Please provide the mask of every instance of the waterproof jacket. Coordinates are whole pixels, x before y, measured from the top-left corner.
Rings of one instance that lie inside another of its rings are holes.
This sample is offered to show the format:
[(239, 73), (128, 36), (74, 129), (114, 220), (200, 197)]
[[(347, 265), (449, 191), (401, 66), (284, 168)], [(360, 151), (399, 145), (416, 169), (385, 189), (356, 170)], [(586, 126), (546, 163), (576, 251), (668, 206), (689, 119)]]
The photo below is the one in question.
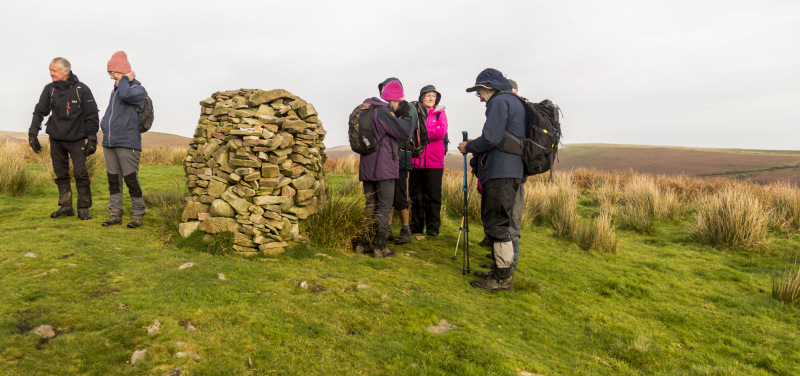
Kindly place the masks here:
[(91, 90), (70, 71), (69, 75), (66, 81), (51, 82), (45, 86), (34, 109), (32, 122), (28, 132), (29, 136), (39, 134), (43, 117), (50, 115), (46, 123), (46, 132), (52, 140), (72, 142), (87, 139), (96, 140), (98, 128), (98, 109)]
[(378, 98), (374, 97), (363, 102), (375, 106), (375, 110), (373, 114), (373, 127), (375, 139), (378, 144), (376, 151), (368, 155), (361, 155), (359, 165), (359, 181), (377, 181), (399, 179), (398, 141), (409, 139), (412, 126), (410, 117), (398, 118), (390, 110), (388, 103)]
[(445, 111), (445, 106), (437, 106), (428, 109), (428, 113), (424, 123), (427, 130), (429, 141), (420, 157), (413, 159), (413, 168), (417, 169), (425, 168), (444, 169), (444, 157), (446, 153), (446, 148), (444, 140), (447, 134), (448, 128), (448, 123)]
[(141, 135), (139, 131), (139, 114), (134, 107), (143, 108), (145, 100), (146, 91), (138, 80), (129, 81), (128, 76), (123, 76), (112, 92), (107, 109), (100, 124), (103, 134), (102, 146), (112, 148), (121, 147), (141, 151)]
[[(481, 184), (497, 178), (523, 178), (523, 164), (521, 156), (503, 152), (496, 149), (497, 145), (506, 137), (505, 130), (519, 138), (523, 138), (525, 134), (525, 109), (521, 101), (512, 95), (503, 95), (502, 91), (498, 91), (486, 102), (486, 121), (482, 130), (481, 136), (466, 144), (466, 150), (473, 154), (473, 159), (470, 163)], [(507, 90), (511, 91), (510, 82)], [(503, 86), (499, 86), (501, 90), (505, 90)]]

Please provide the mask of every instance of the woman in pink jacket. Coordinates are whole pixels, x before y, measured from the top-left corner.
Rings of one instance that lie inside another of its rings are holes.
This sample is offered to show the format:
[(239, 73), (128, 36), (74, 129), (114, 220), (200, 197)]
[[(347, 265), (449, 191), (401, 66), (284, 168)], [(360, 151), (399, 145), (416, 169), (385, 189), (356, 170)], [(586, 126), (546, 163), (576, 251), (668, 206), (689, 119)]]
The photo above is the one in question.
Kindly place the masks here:
[(422, 106), (428, 113), (423, 113), (419, 120), (421, 127), (423, 123), (427, 130), (429, 141), (420, 156), (412, 160), (412, 170), (409, 176), (410, 215), (410, 228), (412, 233), (421, 233), (426, 230), (427, 235), (438, 236), (441, 222), (440, 216), (441, 206), (441, 188), (446, 150), (445, 141), (448, 128), (448, 124), (444, 106), (439, 106), (441, 95), (432, 84), (421, 88), (419, 99)]

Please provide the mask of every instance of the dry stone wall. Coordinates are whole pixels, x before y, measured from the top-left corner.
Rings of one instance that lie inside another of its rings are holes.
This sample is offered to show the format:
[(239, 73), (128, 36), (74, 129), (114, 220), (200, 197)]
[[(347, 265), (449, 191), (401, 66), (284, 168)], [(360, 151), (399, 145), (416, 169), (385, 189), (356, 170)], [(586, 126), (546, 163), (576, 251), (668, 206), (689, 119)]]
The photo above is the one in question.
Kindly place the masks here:
[(275, 254), (283, 252), (289, 241), (300, 237), (307, 218), (325, 204), (326, 190), (324, 164), (326, 158), (323, 141), (326, 133), (313, 106), (302, 99), (282, 89), (268, 91), (248, 89), (235, 91), (221, 91), (202, 101), (200, 119), (184, 163), (189, 194), (179, 230), (184, 238), (196, 230), (204, 232), (205, 241), (213, 241), (219, 232), (230, 231), (234, 236), (234, 250), (237, 254), (250, 255), (258, 253)]

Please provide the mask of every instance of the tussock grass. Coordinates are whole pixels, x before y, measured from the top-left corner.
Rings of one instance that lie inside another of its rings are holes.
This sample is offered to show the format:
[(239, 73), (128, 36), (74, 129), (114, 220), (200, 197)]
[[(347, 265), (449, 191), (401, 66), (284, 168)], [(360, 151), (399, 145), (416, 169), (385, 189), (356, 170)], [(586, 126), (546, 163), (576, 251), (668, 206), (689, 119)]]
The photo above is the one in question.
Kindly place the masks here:
[[(445, 213), (452, 217), (459, 217), (463, 216), (464, 195), (463, 188), (464, 183), (463, 178), (463, 172), (458, 172), (449, 170), (445, 170), (443, 175), (442, 184), (442, 202), (444, 207)], [(476, 190), (477, 178), (470, 175), (467, 182), (467, 192), (468, 216), (470, 221), (481, 222), (480, 210), (481, 194)]]
[(551, 196), (552, 186), (546, 182), (529, 178), (525, 185), (525, 201), (522, 213), (521, 224), (526, 225), (543, 223), (546, 218), (546, 209)]
[(183, 165), (183, 161), (187, 155), (188, 147), (182, 146), (175, 146), (167, 147), (162, 146), (158, 147), (155, 147), (143, 149), (140, 159), (140, 164), (162, 165), (181, 166)]
[(722, 246), (747, 250), (757, 250), (764, 247), (768, 236), (769, 218), (772, 213), (759, 199), (752, 189), (732, 185), (725, 188), (717, 194), (706, 198), (696, 205), (695, 223), (690, 225), (690, 235), (697, 241), (714, 246)]
[(0, 195), (19, 196), (23, 195), (28, 186), (32, 184), (32, 180), (26, 172), (25, 165), (25, 160), (18, 157), (25, 154), (24, 148), (28, 148), (28, 145), (19, 143), (13, 143), (5, 141), (0, 141)]
[(676, 195), (671, 189), (661, 190), (656, 184), (654, 179), (647, 176), (633, 175), (625, 185), (621, 195), (622, 210), (619, 216), (620, 223), (623, 228), (628, 228), (641, 233), (651, 234), (655, 232), (655, 226), (653, 219), (671, 220), (681, 216), (682, 209)]
[(185, 198), (188, 194), (187, 188), (182, 184), (176, 183), (172, 189), (168, 189), (149, 192), (145, 192), (143, 196), (146, 206), (150, 212), (155, 214), (159, 219), (159, 231), (164, 242), (171, 242), (178, 231), (178, 227), (181, 222), (181, 217), (186, 205)]
[(597, 185), (591, 195), (593, 202), (598, 205), (600, 212), (609, 214), (612, 218), (617, 215), (618, 210), (617, 210), (621, 197), (621, 186), (619, 176), (602, 181), (601, 183)]
[(595, 250), (602, 253), (616, 253), (617, 249), (617, 240), (612, 221), (612, 217), (609, 213), (601, 212), (596, 218), (588, 222), (580, 222), (576, 230), (575, 239), (580, 248), (586, 250)]
[(578, 193), (571, 180), (570, 176), (565, 174), (556, 174), (554, 180), (554, 184), (547, 204), (546, 213), (548, 219), (554, 231), (554, 236), (568, 239), (573, 238), (577, 228), (578, 220)]
[(326, 205), (317, 213), (309, 217), (307, 221), (308, 240), (311, 245), (325, 249), (334, 249), (343, 250), (348, 248), (351, 240), (361, 234), (369, 233), (372, 225), (372, 221), (365, 211), (364, 200), (352, 195), (331, 195), (328, 199)]
[(358, 174), (359, 164), (359, 157), (352, 155), (348, 155), (350, 156), (339, 158), (329, 158), (325, 161), (324, 166), (326, 173), (336, 174), (353, 175)]
[(788, 268), (787, 266), (777, 279), (773, 276), (772, 293), (772, 297), (788, 305), (795, 306), (800, 300), (800, 268)]
[(788, 233), (790, 236), (800, 231), (800, 189), (787, 182), (781, 182), (763, 187), (760, 191), (760, 197), (767, 207), (771, 209), (773, 214), (770, 218), (770, 228)]

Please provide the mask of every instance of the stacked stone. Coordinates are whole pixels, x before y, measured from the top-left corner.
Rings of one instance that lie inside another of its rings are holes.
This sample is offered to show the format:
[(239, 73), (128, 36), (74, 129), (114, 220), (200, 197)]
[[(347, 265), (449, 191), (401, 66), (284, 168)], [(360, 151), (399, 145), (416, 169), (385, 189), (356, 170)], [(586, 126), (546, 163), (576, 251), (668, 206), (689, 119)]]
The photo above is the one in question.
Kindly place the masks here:
[(323, 165), (326, 158), (322, 141), (326, 133), (313, 106), (300, 98), (282, 89), (268, 91), (247, 89), (218, 92), (201, 102), (201, 116), (184, 163), (189, 193), (179, 232), (185, 237), (197, 230), (205, 232), (204, 240), (211, 242), (220, 232), (229, 231), (234, 235), (234, 252), (244, 255), (283, 253), (288, 241), (299, 237), (305, 226), (304, 221), (324, 204), (326, 189)]

